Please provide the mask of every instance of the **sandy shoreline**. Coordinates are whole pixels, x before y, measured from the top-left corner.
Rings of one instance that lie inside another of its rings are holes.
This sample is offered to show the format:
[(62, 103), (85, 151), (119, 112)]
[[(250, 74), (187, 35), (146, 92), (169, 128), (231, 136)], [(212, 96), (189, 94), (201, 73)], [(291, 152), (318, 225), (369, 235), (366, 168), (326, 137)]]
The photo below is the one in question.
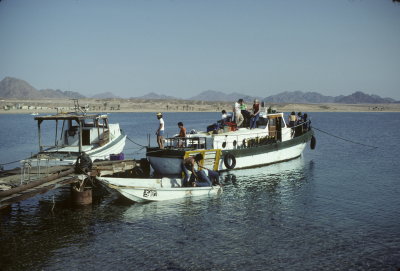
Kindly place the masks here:
[[(224, 109), (227, 111), (232, 111), (233, 102), (212, 102), (200, 101), (178, 100), (158, 100), (112, 99), (80, 99), (79, 106), (89, 106), (89, 112), (219, 112)], [(282, 112), (300, 111), (303, 112), (400, 112), (400, 103), (392, 104), (297, 104), (272, 104), (266, 103), (266, 106), (271, 106)], [(33, 100), (10, 99), (6, 100), (0, 100), (0, 114), (31, 114), (32, 112), (53, 114), (59, 112), (69, 112), (74, 109), (74, 104), (72, 100), (65, 99), (61, 100)], [(251, 108), (252, 102), (246, 100), (248, 108)]]

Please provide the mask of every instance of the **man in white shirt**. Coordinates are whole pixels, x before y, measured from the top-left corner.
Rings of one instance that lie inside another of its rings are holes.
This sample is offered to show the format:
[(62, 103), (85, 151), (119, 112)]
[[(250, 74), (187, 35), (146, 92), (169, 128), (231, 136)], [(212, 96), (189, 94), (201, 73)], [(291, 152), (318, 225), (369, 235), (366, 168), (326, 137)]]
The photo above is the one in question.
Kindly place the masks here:
[(165, 127), (163, 118), (162, 117), (162, 113), (157, 113), (157, 117), (159, 121), (159, 126), (156, 132), (157, 138), (157, 142), (158, 146), (160, 149), (164, 149), (164, 131)]
[(235, 121), (237, 125), (237, 127), (240, 127), (244, 120), (243, 116), (241, 112), (241, 104), (243, 103), (243, 99), (239, 99), (234, 105)]

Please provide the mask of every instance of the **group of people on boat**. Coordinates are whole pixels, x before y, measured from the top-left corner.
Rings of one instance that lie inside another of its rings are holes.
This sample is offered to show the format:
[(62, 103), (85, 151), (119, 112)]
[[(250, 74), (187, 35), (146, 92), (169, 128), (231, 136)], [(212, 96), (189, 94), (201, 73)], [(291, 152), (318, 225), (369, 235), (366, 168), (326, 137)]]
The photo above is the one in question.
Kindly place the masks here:
[(253, 105), (251, 111), (248, 111), (243, 99), (238, 99), (238, 101), (234, 103), (233, 109), (234, 115), (234, 120), (238, 128), (239, 127), (247, 127), (251, 129), (253, 129), (257, 127), (257, 122), (259, 118), (260, 110), (260, 104), (258, 99), (254, 99)]
[(294, 136), (298, 136), (302, 134), (303, 132), (308, 131), (309, 127), (309, 122), (307, 113), (302, 114), (301, 112), (298, 112), (296, 116), (296, 112), (292, 111), (288, 118), (288, 126), (291, 127), (292, 127), (292, 135)]
[[(181, 166), (182, 171), (184, 175), (184, 178), (182, 182), (182, 187), (186, 187), (191, 186), (196, 187), (200, 187), (216, 185), (221, 185), (219, 178), (219, 173), (201, 166), (200, 162), (204, 159), (203, 155), (199, 153), (194, 156), (191, 156), (183, 159)], [(164, 121), (162, 117), (162, 113), (157, 113), (156, 116), (159, 121), (159, 125), (156, 131), (158, 147), (162, 150), (164, 147), (164, 137), (165, 125)], [(186, 129), (182, 122), (178, 122), (179, 133), (178, 138), (186, 138)], [(184, 139), (178, 140), (178, 147), (184, 147)], [(197, 171), (195, 167), (196, 167), (197, 165)], [(189, 170), (191, 173), (190, 175)]]

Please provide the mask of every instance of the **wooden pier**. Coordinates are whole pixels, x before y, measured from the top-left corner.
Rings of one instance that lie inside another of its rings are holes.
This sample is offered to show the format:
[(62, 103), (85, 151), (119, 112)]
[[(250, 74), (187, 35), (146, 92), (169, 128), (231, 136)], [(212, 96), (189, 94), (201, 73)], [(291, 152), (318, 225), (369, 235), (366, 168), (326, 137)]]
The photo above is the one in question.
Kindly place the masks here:
[(140, 161), (130, 160), (121, 160), (117, 161), (108, 161), (94, 162), (91, 170), (85, 174), (75, 173), (75, 166), (53, 166), (37, 168), (33, 167), (28, 169), (18, 169), (3, 171), (0, 172), (0, 209), (4, 208), (12, 204), (29, 198), (39, 194), (42, 194), (65, 185), (78, 183), (89, 176), (104, 176), (125, 173), (131, 171), (135, 168), (140, 167)]

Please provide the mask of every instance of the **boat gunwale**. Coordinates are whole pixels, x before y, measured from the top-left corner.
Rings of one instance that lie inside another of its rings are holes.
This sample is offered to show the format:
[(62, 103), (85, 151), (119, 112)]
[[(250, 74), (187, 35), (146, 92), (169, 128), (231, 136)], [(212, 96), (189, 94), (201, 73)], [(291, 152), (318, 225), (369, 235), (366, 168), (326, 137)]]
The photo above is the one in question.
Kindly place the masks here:
[[(251, 155), (259, 154), (271, 151), (286, 149), (299, 144), (308, 142), (310, 140), (314, 133), (312, 129), (297, 137), (291, 139), (286, 141), (267, 144), (249, 147), (234, 149), (221, 149), (223, 157), (226, 153), (231, 153), (237, 157), (243, 157)], [(146, 156), (151, 157), (173, 158), (182, 159), (187, 149), (178, 149), (174, 148), (168, 149), (160, 149), (156, 147), (147, 147)]]

